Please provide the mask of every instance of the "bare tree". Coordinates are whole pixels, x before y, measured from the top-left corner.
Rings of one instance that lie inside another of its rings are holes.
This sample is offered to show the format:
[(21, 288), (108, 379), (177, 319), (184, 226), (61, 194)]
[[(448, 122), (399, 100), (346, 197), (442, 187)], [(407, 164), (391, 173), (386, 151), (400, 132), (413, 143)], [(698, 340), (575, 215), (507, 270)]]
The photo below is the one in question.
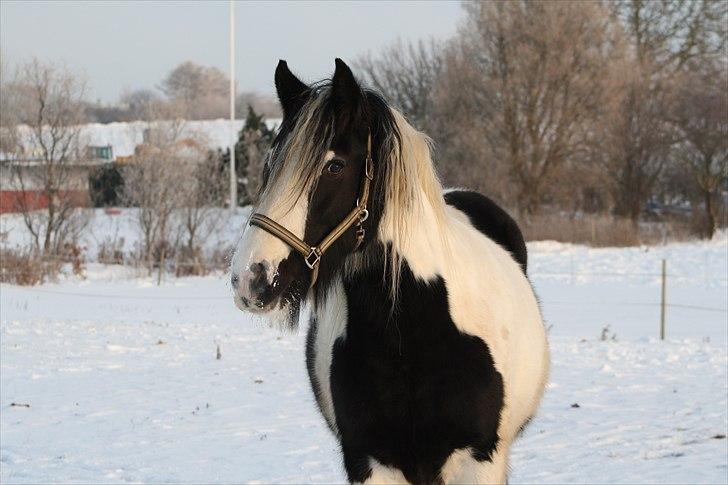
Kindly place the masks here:
[(670, 148), (675, 141), (674, 131), (667, 121), (669, 111), (671, 87), (667, 81), (656, 76), (651, 65), (647, 61), (640, 63), (627, 60), (621, 69), (614, 69), (610, 75), (614, 84), (611, 89), (610, 108), (600, 120), (599, 147), (607, 178), (613, 191), (616, 214), (628, 216), (636, 226), (645, 203), (655, 192), (655, 187), (668, 163)]
[(370, 53), (362, 57), (356, 62), (356, 66), (366, 82), (388, 98), (392, 104), (400, 109), (414, 126), (423, 131), (429, 131), (434, 108), (434, 100), (435, 89), (443, 70), (443, 48), (435, 40), (406, 43), (399, 41), (375, 55)]
[(728, 98), (726, 94), (727, 81), (725, 68), (718, 76), (719, 83), (711, 75), (707, 77), (696, 74), (687, 76), (679, 89), (672, 115), (672, 119), (678, 128), (681, 138), (676, 151), (678, 159), (686, 164), (692, 176), (705, 211), (704, 223), (701, 232), (704, 237), (711, 238), (717, 229), (719, 197), (722, 185), (728, 176)]
[(252, 107), (254, 111), (268, 118), (282, 118), (279, 101), (275, 96), (261, 93), (254, 91), (246, 91), (239, 94), (236, 99), (236, 111), (238, 118), (244, 113), (247, 113), (248, 109)]
[[(4, 56), (0, 55), (0, 151), (7, 157), (19, 156), (18, 151), (22, 149), (22, 142), (20, 138), (20, 131), (19, 127), (23, 114), (23, 99), (29, 97), (29, 88), (18, 84), (19, 78), (18, 73), (11, 74)], [(3, 166), (3, 171), (8, 167)]]
[(611, 66), (610, 74), (611, 82), (610, 109), (599, 121), (602, 145), (599, 149), (606, 168), (605, 174), (611, 182), (618, 214), (628, 215), (634, 224), (638, 223), (645, 202), (655, 194), (660, 178), (671, 160), (670, 152), (672, 147), (681, 143), (670, 119), (670, 107), (680, 71), (713, 62), (725, 46), (726, 4), (722, 2), (685, 0), (625, 0), (610, 4), (621, 21), (629, 47), (620, 63)]
[(154, 91), (147, 89), (135, 89), (137, 90), (123, 92), (120, 98), (120, 103), (126, 107), (126, 115), (127, 121), (143, 120), (150, 121), (167, 117), (168, 108), (164, 100)]
[(216, 158), (207, 151), (200, 135), (188, 140), (188, 147), (181, 155), (178, 162), (180, 171), (184, 174), (185, 182), (180, 188), (182, 193), (178, 213), (183, 226), (185, 243), (180, 249), (178, 260), (183, 267), (184, 272), (178, 270), (178, 274), (200, 274), (204, 271), (203, 256), (203, 241), (214, 232), (219, 230), (228, 218), (230, 212), (221, 210), (227, 198), (227, 179)]
[[(616, 50), (609, 15), (599, 4), (582, 2), (514, 2), (487, 2), (466, 4), (467, 22), (462, 34), (461, 51), (450, 61), (458, 72), (446, 87), (446, 92), (465, 99), (456, 103), (469, 110), (473, 124), (488, 143), (491, 154), (486, 160), (502, 160), (515, 187), (515, 201), (521, 214), (532, 214), (538, 211), (550, 181), (567, 160), (583, 155), (590, 135), (588, 124), (601, 104), (602, 86), (608, 62)], [(489, 176), (487, 168), (481, 176)]]
[(225, 220), (226, 212), (219, 209), (225, 199), (226, 188), (224, 174), (216, 160), (209, 156), (206, 141), (201, 134), (189, 131), (183, 121), (157, 122), (147, 136), (147, 142), (138, 148), (133, 160), (125, 169), (124, 196), (128, 204), (137, 207), (137, 223), (141, 236), (140, 258), (147, 266), (150, 272), (157, 266), (160, 280), (168, 259), (173, 257), (184, 265), (202, 266), (202, 240), (218, 229)]
[[(37, 252), (47, 255), (58, 254), (66, 243), (74, 241), (86, 221), (86, 214), (76, 209), (86, 201), (81, 199), (83, 193), (87, 193), (87, 179), (84, 170), (78, 166), (80, 155), (80, 124), (85, 121), (85, 83), (83, 79), (66, 68), (34, 60), (20, 67), (13, 82), (3, 87), (3, 115), (12, 112), (11, 122), (3, 121), (3, 150), (13, 154), (14, 160), (7, 162), (5, 169), (10, 171), (11, 182), (20, 194), (16, 201)], [(47, 206), (42, 210), (38, 210), (39, 205)]]
[(185, 148), (182, 142), (183, 122), (176, 121), (157, 125), (149, 133), (148, 142), (137, 148), (133, 163), (125, 171), (124, 196), (128, 204), (137, 207), (137, 222), (141, 237), (141, 259), (147, 263), (150, 273), (156, 263), (161, 269), (172, 248), (176, 246), (180, 236), (179, 229), (172, 219), (175, 209), (182, 205), (183, 193), (181, 189), (188, 182), (186, 170), (181, 170), (179, 164), (180, 153)]
[(181, 64), (171, 71), (161, 84), (160, 88), (170, 101), (179, 104), (183, 115), (188, 119), (207, 119), (225, 117), (228, 113), (229, 79), (227, 75), (220, 70), (214, 67), (201, 66), (189, 61)]
[(619, 0), (608, 4), (622, 21), (632, 47), (632, 52), (638, 63), (650, 62), (659, 70), (677, 70), (690, 67), (695, 64), (703, 64), (706, 59), (713, 60), (724, 58), (726, 43), (726, 29), (728, 29), (728, 2), (712, 0)]

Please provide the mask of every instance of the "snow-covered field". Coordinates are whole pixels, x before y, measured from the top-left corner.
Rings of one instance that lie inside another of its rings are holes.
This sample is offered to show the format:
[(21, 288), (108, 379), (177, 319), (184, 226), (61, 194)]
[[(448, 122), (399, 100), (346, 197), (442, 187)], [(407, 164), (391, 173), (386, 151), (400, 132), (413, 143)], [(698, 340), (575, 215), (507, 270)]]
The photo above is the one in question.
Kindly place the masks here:
[[(304, 332), (286, 335), (233, 309), (226, 276), (170, 279), (158, 287), (151, 278), (131, 278), (124, 268), (89, 264), (86, 280), (71, 277), (35, 288), (0, 285), (0, 479), (1, 483), (80, 482), (248, 482), (277, 483), (342, 482), (345, 477), (335, 442), (317, 412), (304, 369)], [(595, 249), (548, 242), (530, 244), (530, 272), (549, 326), (553, 362), (551, 380), (539, 414), (513, 449), (511, 483), (633, 483), (637, 482), (726, 483), (728, 479), (728, 380), (727, 331), (728, 247), (725, 235), (713, 241), (648, 248)], [(659, 342), (660, 259), (668, 260), (667, 341)], [(236, 218), (225, 233), (234, 238)], [(12, 226), (12, 220), (4, 218), (3, 231)], [(607, 324), (606, 342), (600, 338)]]

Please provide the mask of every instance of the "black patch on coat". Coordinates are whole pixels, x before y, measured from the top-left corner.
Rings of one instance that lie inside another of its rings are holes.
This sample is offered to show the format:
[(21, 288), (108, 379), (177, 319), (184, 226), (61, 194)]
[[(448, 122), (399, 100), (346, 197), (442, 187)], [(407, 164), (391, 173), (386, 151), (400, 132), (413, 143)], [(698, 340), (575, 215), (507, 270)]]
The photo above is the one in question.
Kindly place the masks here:
[(441, 277), (431, 282), (417, 281), (406, 263), (401, 274), (399, 299), (394, 310), (381, 265), (372, 265), (358, 274), (354, 281), (345, 282), (348, 310), (347, 335), (334, 343), (331, 373), (331, 389), (344, 460), (349, 480), (362, 482), (371, 474), (368, 457), (401, 470), (410, 483), (439, 483), (439, 471), (453, 450), (470, 447), (477, 460), (489, 460), (498, 442), (497, 432), (504, 396), (503, 379), (496, 369), (488, 347), (480, 338), (461, 333), (451, 319), (445, 282)]
[[(319, 178), (315, 189), (310, 196), (304, 239), (308, 242), (317, 243), (338, 225), (356, 205), (365, 171), (367, 136), (372, 133), (372, 154), (374, 162), (374, 179), (371, 186), (368, 206), (369, 216), (362, 226), (366, 232), (361, 249), (375, 241), (384, 206), (389, 154), (383, 148), (385, 138), (390, 137), (400, 140), (400, 135), (391, 111), (383, 98), (373, 91), (362, 90), (360, 104), (366, 107), (366, 123), (362, 124), (362, 117), (349, 119), (344, 115), (352, 109), (342, 110), (333, 91), (322, 109), (329, 109), (334, 114), (333, 136), (330, 148), (347, 165), (343, 174), (336, 178), (330, 178), (324, 173)], [(356, 232), (358, 228), (355, 224), (345, 232), (328, 250), (321, 261), (316, 288), (316, 295), (325, 294), (346, 257), (353, 252), (356, 242)]]
[(508, 251), (520, 265), (525, 275), (527, 270), (527, 249), (523, 236), (517, 223), (507, 212), (486, 196), (473, 191), (458, 190), (446, 193), (444, 197), (447, 204), (453, 206), (467, 215), (471, 223), (482, 233)]
[(312, 317), (309, 324), (306, 339), (305, 355), (306, 361), (306, 366), (310, 382), (319, 410), (322, 411), (321, 398), (321, 389), (315, 370), (315, 357), (316, 359), (315, 345), (317, 333), (318, 323), (316, 319)]

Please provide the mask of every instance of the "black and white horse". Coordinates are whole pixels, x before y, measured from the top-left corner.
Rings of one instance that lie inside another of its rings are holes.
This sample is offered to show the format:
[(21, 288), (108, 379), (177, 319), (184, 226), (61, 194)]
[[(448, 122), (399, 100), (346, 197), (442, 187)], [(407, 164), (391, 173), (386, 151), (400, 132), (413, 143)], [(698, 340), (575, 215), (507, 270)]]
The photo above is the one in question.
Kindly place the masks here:
[(349, 68), (338, 58), (332, 80), (310, 85), (301, 82), (281, 60), (274, 79), (285, 117), (266, 164), (258, 206), (239, 243), (231, 267), (235, 304), (244, 311), (269, 315), (284, 313), (291, 326), (296, 327), (301, 302), (311, 309), (305, 358), (315, 398), (328, 425), (339, 441), (349, 481), (379, 483), (501, 483), (507, 480), (509, 448), (521, 429), (536, 412), (546, 383), (549, 364), (548, 344), (537, 301), (526, 275), (526, 248), (518, 225), (495, 203), (477, 193), (461, 190), (443, 191), (432, 164), (429, 138), (412, 127), (403, 116), (372, 91), (361, 88)]

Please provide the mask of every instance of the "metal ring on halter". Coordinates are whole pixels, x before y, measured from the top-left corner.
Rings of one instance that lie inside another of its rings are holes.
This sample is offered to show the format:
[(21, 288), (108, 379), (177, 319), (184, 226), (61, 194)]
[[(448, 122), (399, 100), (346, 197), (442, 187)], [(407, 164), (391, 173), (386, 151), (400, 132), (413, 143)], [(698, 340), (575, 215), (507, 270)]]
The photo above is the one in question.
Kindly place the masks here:
[(363, 223), (364, 222), (368, 219), (369, 215), (369, 213), (368, 209), (364, 208), (361, 212), (360, 214), (362, 215), (360, 218), (359, 223)]
[[(321, 255), (316, 247), (312, 247), (308, 255), (304, 257), (304, 260), (309, 269), (314, 269), (321, 259)], [(315, 259), (311, 260), (311, 258), (313, 255)]]

